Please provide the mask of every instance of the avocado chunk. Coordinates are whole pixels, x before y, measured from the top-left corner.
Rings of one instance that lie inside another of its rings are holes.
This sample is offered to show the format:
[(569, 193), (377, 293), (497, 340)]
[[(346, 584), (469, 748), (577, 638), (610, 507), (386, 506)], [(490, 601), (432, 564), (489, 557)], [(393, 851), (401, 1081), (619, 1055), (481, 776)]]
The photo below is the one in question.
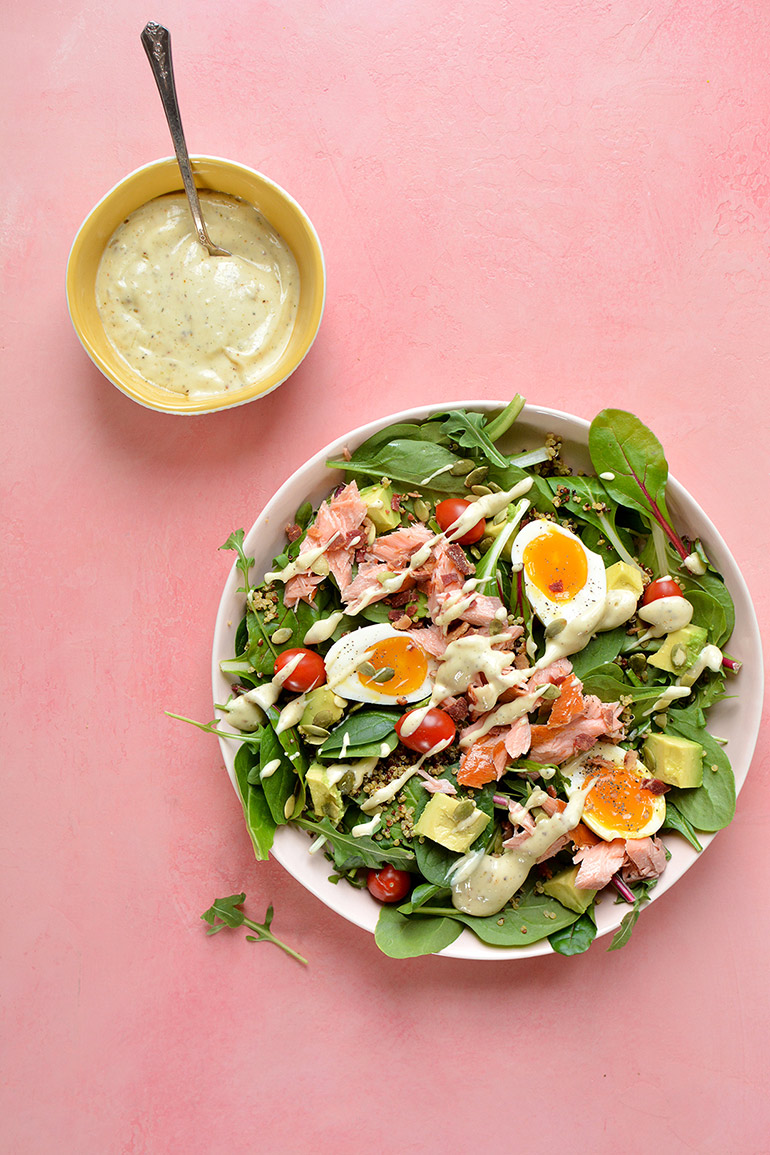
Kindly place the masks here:
[(703, 747), (698, 743), (678, 736), (661, 733), (652, 733), (644, 741), (642, 756), (645, 764), (655, 778), (667, 784), (682, 788), (694, 788), (702, 785), (703, 777)]
[(591, 904), (597, 894), (597, 890), (579, 888), (574, 884), (579, 870), (579, 866), (575, 866), (562, 871), (543, 883), (542, 888), (544, 893), (555, 899), (565, 907), (579, 914), (583, 914)]
[(344, 812), (344, 806), (341, 793), (337, 785), (331, 782), (328, 769), (318, 762), (313, 762), (306, 773), (306, 782), (310, 790), (314, 811), (320, 816), (326, 816), (334, 823), (338, 822)]
[(681, 674), (694, 664), (707, 642), (707, 629), (691, 624), (668, 634), (664, 642), (657, 652), (648, 657), (648, 664), (675, 674)]
[(400, 514), (392, 508), (393, 491), (390, 486), (385, 486), (381, 484), (373, 484), (362, 489), (359, 494), (367, 507), (368, 516), (379, 534), (394, 530), (400, 526), (401, 522)]
[(308, 692), (305, 699), (305, 706), (299, 723), (299, 727), (303, 734), (308, 725), (328, 730), (342, 718), (346, 704), (344, 699), (340, 698), (328, 685), (322, 685)]
[(618, 561), (607, 568), (606, 573), (607, 590), (627, 590), (633, 593), (637, 599), (642, 595), (644, 585), (641, 571), (636, 567), (622, 561)]
[(486, 827), (490, 820), (470, 799), (462, 799), (439, 793), (435, 793), (430, 799), (414, 827), (415, 834), (426, 837), (452, 851), (465, 853)]

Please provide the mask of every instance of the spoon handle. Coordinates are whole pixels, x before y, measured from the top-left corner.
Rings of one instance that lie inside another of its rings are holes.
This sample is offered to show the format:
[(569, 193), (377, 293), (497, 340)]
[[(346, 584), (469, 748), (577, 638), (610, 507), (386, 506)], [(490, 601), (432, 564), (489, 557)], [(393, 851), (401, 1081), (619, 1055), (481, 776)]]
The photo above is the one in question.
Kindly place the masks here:
[(226, 251), (215, 246), (209, 238), (204, 222), (197, 191), (194, 181), (184, 135), (174, 79), (170, 37), (168, 29), (155, 22), (149, 22), (141, 33), (141, 40), (149, 61), (158, 89), (168, 124), (199, 241), (212, 255), (229, 255)]

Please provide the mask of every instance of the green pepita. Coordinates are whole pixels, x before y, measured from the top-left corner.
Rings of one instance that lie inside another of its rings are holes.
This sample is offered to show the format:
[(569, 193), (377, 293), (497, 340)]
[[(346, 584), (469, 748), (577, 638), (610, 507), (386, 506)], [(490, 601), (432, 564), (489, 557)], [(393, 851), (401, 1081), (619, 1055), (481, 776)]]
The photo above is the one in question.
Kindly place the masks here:
[(277, 645), (281, 645), (291, 639), (293, 631), (288, 627), (281, 627), (272, 634), (271, 641)]
[(463, 799), (455, 809), (452, 816), (455, 823), (459, 823), (471, 817), (475, 810), (475, 803), (470, 799)]
[(468, 459), (461, 459), (454, 463), (449, 473), (454, 476), (464, 476), (470, 473), (475, 467), (475, 461)]
[(373, 681), (378, 684), (382, 684), (393, 679), (395, 671), (392, 667), (383, 666), (371, 677)]
[(469, 488), (484, 481), (488, 474), (490, 468), (486, 465), (482, 465), (471, 470), (467, 475), (465, 483)]
[(369, 678), (373, 678), (377, 672), (377, 669), (370, 661), (366, 660), (357, 667), (359, 673), (365, 677)]
[(431, 515), (431, 509), (427, 502), (419, 498), (414, 501), (414, 514), (417, 519), (423, 522), (427, 522)]
[(478, 497), (483, 496), (489, 495), (492, 491), (488, 486), (478, 484), (471, 487), (471, 492)]
[(545, 638), (552, 638), (558, 636), (563, 631), (567, 624), (566, 618), (558, 618), (547, 625), (545, 629)]

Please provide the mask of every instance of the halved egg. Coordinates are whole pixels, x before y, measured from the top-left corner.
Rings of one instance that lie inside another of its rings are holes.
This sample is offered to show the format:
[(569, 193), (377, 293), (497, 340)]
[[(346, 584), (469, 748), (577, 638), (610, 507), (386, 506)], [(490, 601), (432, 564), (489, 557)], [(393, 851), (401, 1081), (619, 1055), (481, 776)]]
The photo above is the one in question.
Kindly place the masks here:
[(534, 611), (546, 627), (561, 619), (566, 623), (579, 621), (585, 633), (595, 629), (603, 613), (606, 597), (606, 572), (603, 560), (599, 555), (587, 549), (575, 534), (555, 523), (544, 519), (535, 519), (527, 524), (517, 535), (510, 550), (512, 563), (523, 570), (526, 595)]
[(347, 634), (332, 646), (325, 657), (328, 685), (340, 696), (349, 700), (390, 705), (395, 705), (398, 699), (408, 702), (418, 701), (431, 693), (436, 663), (409, 635), (409, 631), (398, 631), (384, 622), (364, 627)]
[(560, 771), (565, 781), (568, 797), (586, 784), (593, 782), (593, 787), (586, 797), (581, 821), (602, 839), (610, 841), (617, 838), (638, 839), (650, 836), (660, 828), (665, 818), (666, 804), (663, 794), (656, 794), (642, 785), (643, 779), (653, 777), (638, 757), (626, 765), (626, 750), (612, 743), (597, 743), (589, 750), (562, 766)]

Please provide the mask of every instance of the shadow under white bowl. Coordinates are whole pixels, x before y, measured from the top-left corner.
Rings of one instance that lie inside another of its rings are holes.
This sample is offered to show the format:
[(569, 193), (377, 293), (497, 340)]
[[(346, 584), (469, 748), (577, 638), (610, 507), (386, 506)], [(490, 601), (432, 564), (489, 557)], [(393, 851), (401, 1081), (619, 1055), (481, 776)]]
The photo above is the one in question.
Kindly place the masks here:
[[(758, 736), (763, 700), (763, 672), (761, 644), (757, 620), (747, 586), (728, 547), (700, 506), (675, 479), (669, 478), (666, 501), (674, 524), (681, 533), (700, 538), (713, 565), (721, 572), (735, 602), (736, 620), (728, 651), (743, 661), (745, 673), (735, 684), (736, 695), (718, 702), (709, 713), (709, 728), (726, 741), (739, 792), (745, 780)], [(352, 450), (383, 427), (398, 422), (420, 422), (449, 407), (432, 404), (401, 411), (358, 428), (334, 440), (300, 467), (277, 491), (245, 537), (246, 553), (255, 557), (254, 579), (259, 581), (285, 546), (285, 527), (303, 501), (310, 500), (315, 508), (344, 477), (325, 466), (326, 459), (338, 457), (344, 446)], [(381, 906), (366, 891), (327, 881), (333, 868), (323, 854), (309, 855), (310, 836), (298, 829), (284, 826), (277, 829), (273, 855), (287, 871), (327, 906), (362, 929), (374, 933)], [(593, 472), (587, 447), (589, 422), (562, 412), (528, 405), (499, 445), (512, 453), (542, 445), (546, 432), (562, 437), (564, 458), (574, 468)], [(219, 661), (233, 656), (235, 633), (244, 612), (243, 595), (236, 592), (242, 577), (233, 565), (225, 585), (215, 625), (212, 671), (214, 702), (227, 700), (230, 685), (219, 669)], [(455, 942), (440, 952), (443, 956), (476, 960), (514, 960), (555, 953), (546, 939), (526, 947), (496, 948), (483, 943), (466, 928)], [(682, 837), (666, 831), (663, 836), (671, 855), (664, 874), (650, 895), (655, 902), (680, 879), (700, 856)], [(597, 909), (597, 938), (616, 931), (629, 906), (605, 899)], [(452, 403), (451, 408), (497, 413), (505, 402), (464, 401)], [(238, 743), (219, 739), (225, 764), (237, 794), (233, 762)], [(699, 834), (705, 852), (715, 835)], [(223, 720), (221, 729), (230, 729)]]

